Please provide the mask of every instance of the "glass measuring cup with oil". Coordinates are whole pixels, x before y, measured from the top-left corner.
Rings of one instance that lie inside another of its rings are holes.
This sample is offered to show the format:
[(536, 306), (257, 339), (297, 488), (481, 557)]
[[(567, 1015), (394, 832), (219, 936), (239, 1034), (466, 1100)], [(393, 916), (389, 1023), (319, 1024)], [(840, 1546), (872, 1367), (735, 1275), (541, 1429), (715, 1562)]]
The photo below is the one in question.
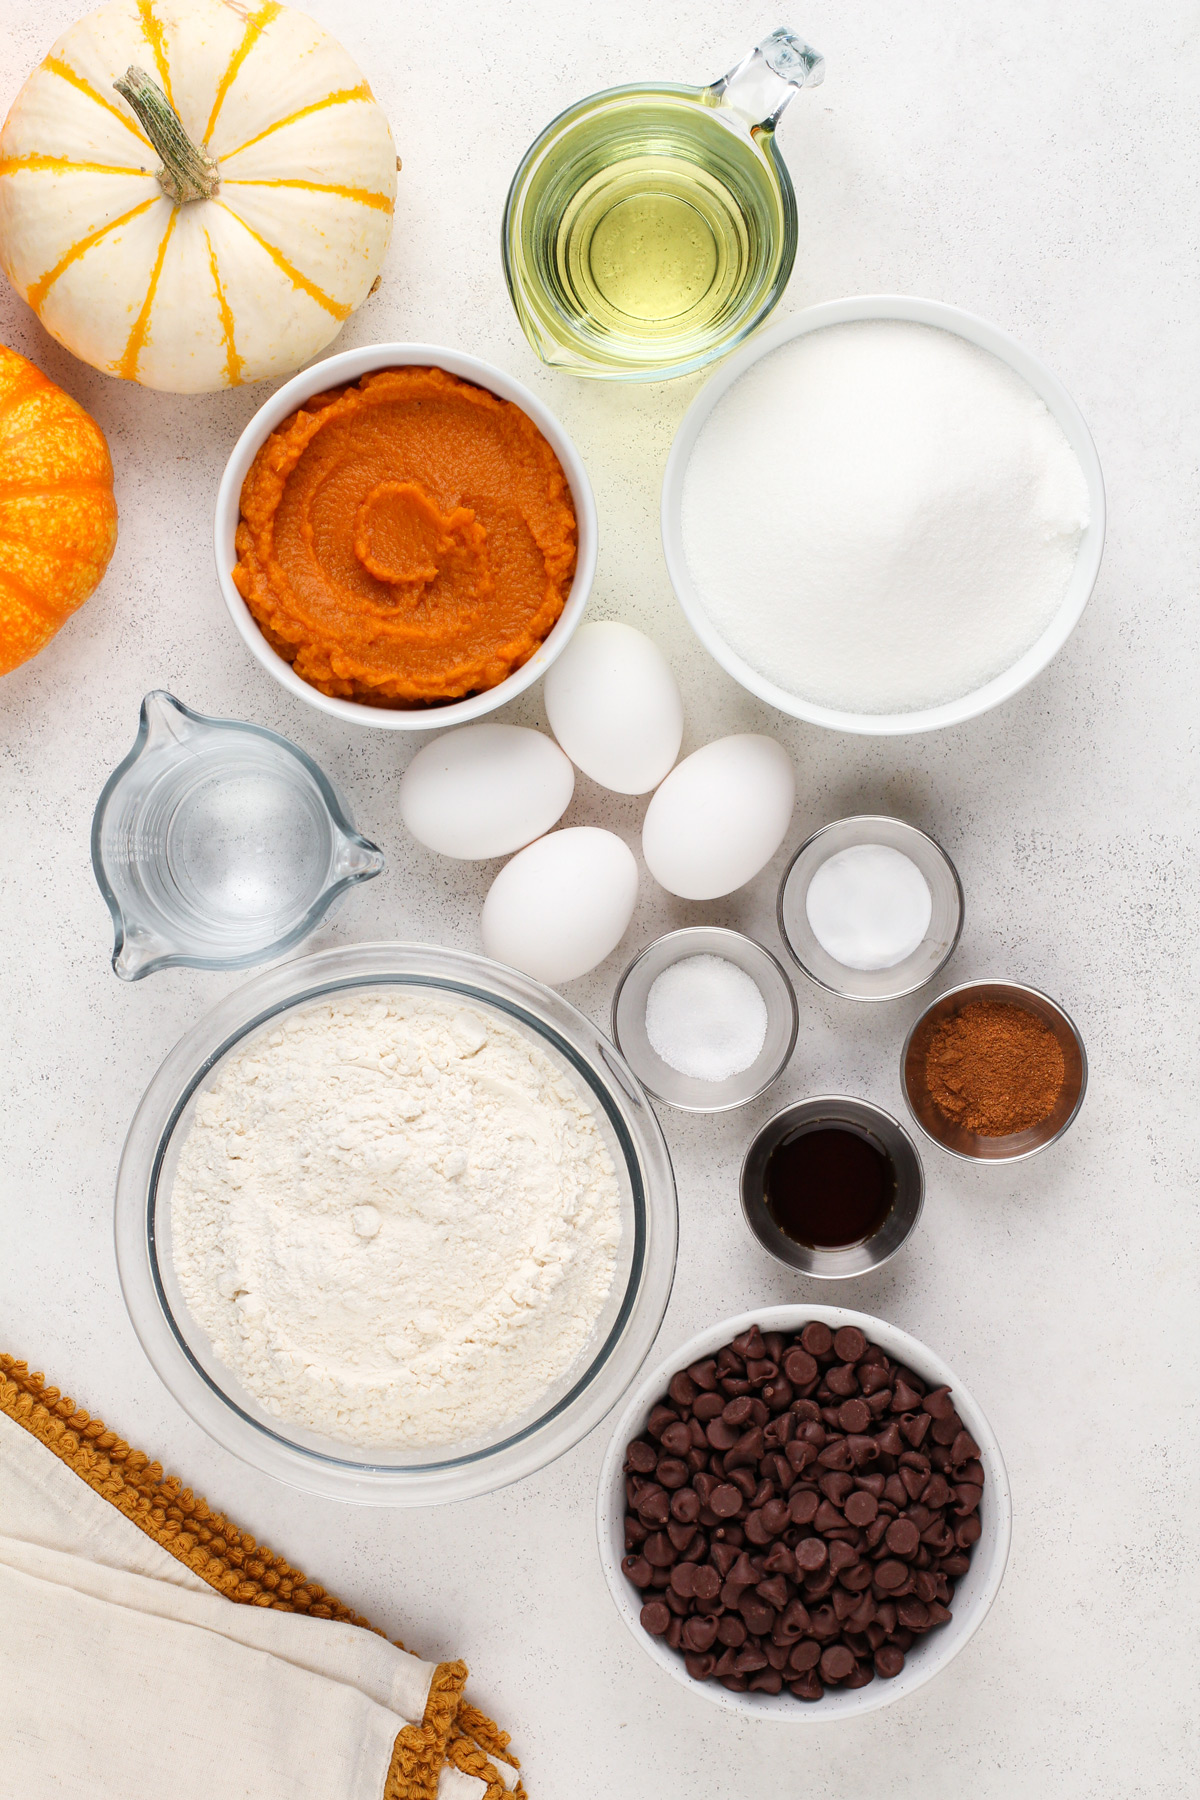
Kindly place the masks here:
[(798, 237), (795, 192), (775, 140), (776, 123), (796, 90), (823, 80), (824, 60), (792, 32), (781, 28), (765, 39), (730, 72), (704, 89), (672, 84), (640, 84), (610, 89), (581, 101), (554, 120), (528, 150), (508, 192), (502, 235), (505, 275), (523, 329), (542, 360), (582, 376), (639, 380), (663, 379), (693, 371), (733, 348), (769, 314), (790, 277)]

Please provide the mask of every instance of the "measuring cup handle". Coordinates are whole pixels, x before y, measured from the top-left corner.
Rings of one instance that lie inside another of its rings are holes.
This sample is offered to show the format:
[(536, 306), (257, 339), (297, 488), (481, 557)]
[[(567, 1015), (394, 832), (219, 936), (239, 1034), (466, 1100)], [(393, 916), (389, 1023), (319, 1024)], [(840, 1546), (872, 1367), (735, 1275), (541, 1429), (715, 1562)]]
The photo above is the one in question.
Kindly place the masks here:
[(711, 102), (738, 113), (753, 131), (772, 131), (796, 91), (802, 87), (819, 85), (824, 80), (824, 57), (789, 29), (779, 28), (763, 40), (737, 65), (706, 90)]

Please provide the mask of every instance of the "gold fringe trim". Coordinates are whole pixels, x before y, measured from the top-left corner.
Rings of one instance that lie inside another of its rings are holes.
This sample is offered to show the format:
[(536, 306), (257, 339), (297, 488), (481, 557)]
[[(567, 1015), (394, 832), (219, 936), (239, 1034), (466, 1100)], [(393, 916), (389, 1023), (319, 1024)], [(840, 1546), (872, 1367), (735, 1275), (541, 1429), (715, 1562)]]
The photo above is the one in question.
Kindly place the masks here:
[[(228, 1520), (142, 1452), (134, 1449), (19, 1360), (0, 1352), (0, 1409), (161, 1547), (231, 1601), (325, 1618), (386, 1634)], [(518, 1768), (507, 1748), (509, 1736), (462, 1698), (468, 1670), (460, 1660), (436, 1665), (421, 1725), (407, 1725), (398, 1733), (381, 1800), (434, 1800), (441, 1765), (447, 1760), (488, 1782), (487, 1800), (499, 1800), (506, 1793), (487, 1751)], [(513, 1800), (526, 1800), (519, 1782)]]

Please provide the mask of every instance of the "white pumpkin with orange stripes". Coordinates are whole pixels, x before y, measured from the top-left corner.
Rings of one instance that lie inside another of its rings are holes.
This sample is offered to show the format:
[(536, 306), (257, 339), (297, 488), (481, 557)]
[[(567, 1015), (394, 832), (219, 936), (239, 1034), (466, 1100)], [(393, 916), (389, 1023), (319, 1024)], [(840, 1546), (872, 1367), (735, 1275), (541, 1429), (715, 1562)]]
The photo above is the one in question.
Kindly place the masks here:
[(171, 392), (201, 392), (287, 374), (325, 347), (372, 287), (388, 243), (395, 195), (396, 154), (387, 122), (359, 69), (340, 45), (304, 14), (268, 0), (115, 0), (72, 26), (28, 79), (0, 132), (0, 264), (53, 336), (80, 358), (111, 374)]

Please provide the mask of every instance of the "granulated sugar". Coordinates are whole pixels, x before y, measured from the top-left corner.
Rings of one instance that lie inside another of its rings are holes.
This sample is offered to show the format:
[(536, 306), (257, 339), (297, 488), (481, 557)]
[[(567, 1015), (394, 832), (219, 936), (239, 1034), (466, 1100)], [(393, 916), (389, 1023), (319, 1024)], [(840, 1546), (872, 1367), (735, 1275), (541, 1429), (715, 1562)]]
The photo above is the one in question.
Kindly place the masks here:
[(229, 1054), (199, 1104), (181, 1151), (170, 1200), (174, 1266), (187, 1306), (210, 1336), (216, 1355), (273, 1416), (359, 1446), (460, 1446), (496, 1433), (565, 1376), (594, 1329), (613, 1282), (620, 1231), (619, 1183), (594, 1112), (571, 1078), (522, 1032), (478, 1010), (425, 997), (368, 993), (297, 1008), (279, 1027)]
[(752, 668), (795, 696), (832, 708), (871, 714), (931, 707), (965, 695), (1006, 670), (1035, 643), (1063, 601), (1090, 511), (1083, 470), (1057, 422), (1032, 387), (998, 359), (949, 332), (900, 321), (865, 321), (824, 328), (781, 347), (750, 368), (716, 405), (694, 448), (683, 486), (682, 523), (687, 564), (704, 606), (719, 634)]
[(749, 1068), (762, 1051), (768, 1026), (767, 1006), (753, 977), (725, 958), (701, 953), (667, 966), (651, 985), (646, 1000), (645, 1023), (647, 1038), (655, 1053), (675, 1071), (702, 1080), (720, 1083)]

